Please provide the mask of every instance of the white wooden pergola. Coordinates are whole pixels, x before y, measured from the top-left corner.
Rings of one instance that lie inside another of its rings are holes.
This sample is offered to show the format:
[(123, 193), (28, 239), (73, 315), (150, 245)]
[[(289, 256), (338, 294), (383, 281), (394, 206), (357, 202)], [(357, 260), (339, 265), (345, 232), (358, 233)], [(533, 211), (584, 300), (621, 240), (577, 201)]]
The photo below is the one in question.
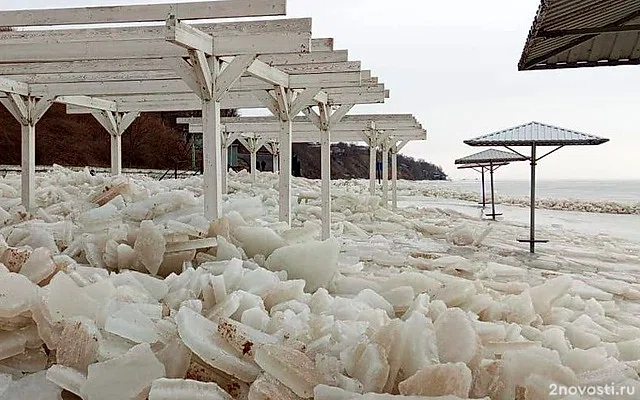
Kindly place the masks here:
[[(217, 219), (221, 214), (222, 179), (220, 175), (223, 138), (221, 130), (220, 109), (267, 107), (278, 119), (279, 152), (283, 164), (291, 165), (292, 119), (302, 111), (317, 117), (320, 129), (327, 137), (333, 123), (339, 121), (355, 104), (383, 102), (389, 93), (366, 71), (361, 71), (359, 62), (348, 61), (347, 51), (333, 51), (332, 39), (311, 40), (311, 19), (288, 19), (206, 24), (186, 24), (182, 20), (285, 15), (286, 0), (265, 0), (257, 3), (246, 0), (229, 0), (208, 2), (47, 10), (8, 11), (0, 14), (0, 26), (40, 28), (0, 33), (0, 93), (4, 93), (0, 100), (22, 125), (22, 197), (25, 207), (30, 208), (34, 205), (35, 125), (53, 102), (66, 103), (70, 113), (92, 113), (111, 135), (112, 174), (121, 173), (121, 135), (140, 113), (147, 111), (202, 110), (204, 169), (204, 212), (209, 219)], [(41, 26), (104, 23), (117, 24), (134, 22), (165, 22), (162, 26), (120, 26), (113, 28), (49, 29)], [(290, 223), (290, 174), (280, 174), (280, 219)]]
[[(384, 206), (388, 206), (389, 194), (388, 166), (389, 152), (392, 157), (392, 172), (391, 187), (393, 208), (397, 208), (397, 153), (411, 140), (426, 140), (426, 132), (414, 117), (408, 114), (388, 115), (346, 115), (340, 121), (333, 124), (329, 133), (318, 129), (322, 124), (320, 118), (307, 108), (304, 116), (293, 118), (293, 131), (292, 142), (306, 143), (313, 142), (321, 142), (321, 169), (322, 239), (330, 237), (331, 217), (331, 202), (330, 181), (331, 177), (330, 160), (330, 142), (366, 142), (370, 147), (370, 180), (371, 186), (375, 192), (375, 165), (378, 146), (383, 150), (383, 184), (382, 197)], [(255, 181), (255, 167), (257, 151), (264, 146), (274, 157), (274, 165), (278, 165), (279, 149), (278, 121), (269, 117), (242, 117), (238, 118), (223, 118), (221, 122), (224, 126), (223, 157), (228, 154), (226, 150), (237, 139), (251, 154), (252, 180)], [(178, 124), (188, 124), (190, 133), (203, 133), (202, 118), (178, 118)], [(223, 172), (223, 192), (226, 192), (226, 174)], [(279, 175), (290, 174), (290, 169), (281, 171)]]

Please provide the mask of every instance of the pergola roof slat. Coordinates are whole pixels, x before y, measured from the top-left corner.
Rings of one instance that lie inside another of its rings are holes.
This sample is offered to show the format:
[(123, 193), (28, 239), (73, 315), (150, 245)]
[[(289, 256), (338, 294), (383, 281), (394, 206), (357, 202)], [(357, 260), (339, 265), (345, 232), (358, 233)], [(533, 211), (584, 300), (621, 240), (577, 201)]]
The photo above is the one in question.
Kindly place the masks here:
[(176, 15), (181, 19), (206, 19), (269, 16), (278, 16), (286, 14), (286, 0), (262, 0), (257, 2), (253, 0), (219, 0), (215, 1), (140, 5), (72, 8), (21, 10), (9, 10), (0, 12), (0, 26), (40, 26), (78, 24), (119, 23), (164, 21), (170, 13)]

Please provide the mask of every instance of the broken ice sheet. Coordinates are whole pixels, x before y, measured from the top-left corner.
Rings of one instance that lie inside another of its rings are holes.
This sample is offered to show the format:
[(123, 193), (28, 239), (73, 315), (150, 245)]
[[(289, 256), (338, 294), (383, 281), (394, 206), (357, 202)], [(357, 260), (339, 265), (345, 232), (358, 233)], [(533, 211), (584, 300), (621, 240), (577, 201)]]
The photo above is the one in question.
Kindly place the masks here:
[(88, 400), (117, 399), (127, 400), (132, 399), (137, 399), (149, 389), (153, 381), (165, 375), (165, 368), (154, 355), (148, 344), (144, 343), (136, 346), (120, 357), (103, 362), (91, 364), (88, 369), (87, 381), (81, 390), (82, 396)]
[(259, 368), (253, 363), (243, 359), (239, 355), (217, 332), (217, 324), (211, 321), (187, 307), (182, 307), (176, 315), (176, 319), (180, 336), (186, 346), (206, 363), (214, 367), (245, 382), (253, 382), (260, 372)]
[(173, 379), (159, 378), (152, 383), (151, 390), (149, 394), (149, 400), (232, 400), (231, 396), (223, 390), (214, 382), (201, 382), (193, 380)]
[(313, 397), (313, 388), (317, 385), (325, 383), (325, 379), (321, 373), (317, 370), (313, 363), (304, 353), (288, 347), (280, 345), (264, 345), (257, 350), (255, 356), (256, 362), (269, 374), (274, 377), (290, 389), (297, 395), (303, 398), (309, 398)]
[(0, 318), (11, 318), (19, 315), (25, 312), (29, 311), (32, 300), (36, 295), (38, 289), (37, 286), (24, 276), (16, 273), (8, 273), (6, 274), (0, 274)]

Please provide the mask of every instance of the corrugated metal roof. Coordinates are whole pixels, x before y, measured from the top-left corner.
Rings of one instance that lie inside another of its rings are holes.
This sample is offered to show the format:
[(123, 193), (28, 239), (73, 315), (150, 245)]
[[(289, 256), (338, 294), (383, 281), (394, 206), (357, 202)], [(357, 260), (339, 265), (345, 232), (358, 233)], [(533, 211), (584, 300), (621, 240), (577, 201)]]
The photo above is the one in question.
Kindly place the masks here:
[(535, 143), (536, 145), (541, 146), (582, 145), (597, 145), (610, 140), (587, 134), (536, 122), (532, 122), (522, 125), (481, 136), (476, 138), (464, 141), (464, 143), (473, 146), (529, 146)]
[(519, 70), (549, 69), (640, 64), (640, 0), (542, 0), (531, 28), (518, 66)]
[(527, 159), (520, 155), (510, 152), (494, 149), (488, 149), (475, 154), (471, 155), (455, 160), (454, 164), (471, 164), (480, 165), (492, 163), (505, 163), (517, 161), (523, 161)]

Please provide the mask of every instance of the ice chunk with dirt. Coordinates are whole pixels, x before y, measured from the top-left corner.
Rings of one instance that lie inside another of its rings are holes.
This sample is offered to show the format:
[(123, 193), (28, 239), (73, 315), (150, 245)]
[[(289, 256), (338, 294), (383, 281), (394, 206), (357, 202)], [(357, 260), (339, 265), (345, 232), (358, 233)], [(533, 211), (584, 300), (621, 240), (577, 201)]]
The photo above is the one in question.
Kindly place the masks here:
[(41, 282), (53, 274), (56, 269), (56, 265), (52, 258), (51, 251), (47, 248), (43, 247), (39, 247), (32, 252), (28, 260), (24, 264), (20, 270), (21, 274), (26, 276), (33, 282), (37, 284)]
[(82, 397), (88, 400), (94, 400), (110, 398), (125, 399), (133, 399), (144, 398), (153, 381), (165, 375), (165, 368), (154, 355), (150, 348), (149, 344), (145, 343), (136, 346), (120, 357), (89, 365), (86, 384), (81, 389)]
[(399, 384), (398, 387), (401, 394), (405, 395), (428, 396), (435, 396), (454, 395), (463, 398), (468, 397), (472, 381), (472, 374), (467, 365), (461, 362), (455, 363), (439, 364), (424, 367), (409, 378)]
[(313, 362), (303, 353), (297, 350), (281, 345), (264, 345), (257, 350), (255, 356), (256, 361), (264, 371), (278, 380), (293, 391), (297, 395), (303, 398), (313, 398), (313, 390), (315, 386), (326, 383), (324, 377), (316, 368)]
[(68, 320), (63, 323), (64, 327), (57, 345), (56, 359), (58, 364), (73, 368), (81, 372), (86, 373), (89, 365), (97, 361), (99, 350), (99, 343), (101, 336), (95, 323), (91, 319), (76, 316), (75, 320)]
[(327, 287), (330, 281), (334, 276), (338, 269), (339, 242), (335, 239), (329, 239), (322, 242), (310, 242), (283, 247), (276, 250), (268, 257), (265, 267), (273, 271), (285, 270), (289, 279), (302, 279), (306, 281), (305, 291), (311, 293), (322, 287)]
[(235, 349), (228, 344), (217, 332), (218, 328), (216, 324), (203, 316), (186, 307), (182, 307), (176, 315), (176, 320), (180, 337), (186, 346), (204, 362), (220, 370), (245, 382), (251, 382), (256, 379), (260, 372), (259, 368), (253, 363), (243, 359), (237, 355)]
[(253, 359), (256, 349), (265, 344), (274, 344), (278, 341), (274, 336), (267, 334), (229, 318), (221, 318), (218, 322), (218, 332), (238, 353), (242, 354), (245, 358)]

